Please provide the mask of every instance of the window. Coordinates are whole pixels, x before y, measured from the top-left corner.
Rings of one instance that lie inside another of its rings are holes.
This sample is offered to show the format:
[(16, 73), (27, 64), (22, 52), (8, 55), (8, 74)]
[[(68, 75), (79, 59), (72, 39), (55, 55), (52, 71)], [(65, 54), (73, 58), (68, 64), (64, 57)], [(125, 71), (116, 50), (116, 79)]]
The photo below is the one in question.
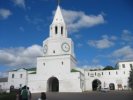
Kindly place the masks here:
[(57, 34), (58, 30), (57, 26), (55, 26), (55, 34)]
[(96, 77), (96, 73), (95, 71), (95, 75)]
[(116, 76), (118, 74), (116, 70)]
[(22, 84), (19, 84), (20, 88), (22, 87)]
[(89, 77), (89, 72), (88, 75)]
[(64, 64), (63, 60), (62, 62), (62, 66)]
[(45, 66), (45, 63), (42, 64)]
[(24, 75), (20, 74), (20, 78), (22, 78), (22, 76)]
[(55, 53), (55, 50), (53, 50), (53, 53)]
[(130, 64), (130, 68), (133, 69), (133, 64)]
[(103, 76), (103, 71), (102, 74)]
[(109, 74), (110, 76), (110, 71)]
[(61, 26), (61, 33), (63, 36), (63, 26)]
[(122, 67), (125, 68), (125, 64), (122, 64)]
[(12, 74), (12, 78), (14, 78), (14, 74)]
[(125, 71), (122, 73), (125, 74)]

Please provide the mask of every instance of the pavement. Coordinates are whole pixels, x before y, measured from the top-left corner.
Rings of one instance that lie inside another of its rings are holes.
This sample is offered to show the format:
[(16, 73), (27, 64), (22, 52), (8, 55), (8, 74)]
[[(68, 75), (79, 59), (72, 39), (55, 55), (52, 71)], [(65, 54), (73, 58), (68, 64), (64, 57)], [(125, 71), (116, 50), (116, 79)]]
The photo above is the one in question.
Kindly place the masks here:
[[(63, 93), (53, 92), (55, 93), (51, 92), (47, 93), (46, 92), (47, 100), (133, 100), (133, 91), (113, 91), (103, 92), (91, 91), (91, 92), (75, 93)], [(38, 100), (39, 96), (40, 98), (40, 93), (35, 93), (33, 94), (32, 95), (32, 100)]]

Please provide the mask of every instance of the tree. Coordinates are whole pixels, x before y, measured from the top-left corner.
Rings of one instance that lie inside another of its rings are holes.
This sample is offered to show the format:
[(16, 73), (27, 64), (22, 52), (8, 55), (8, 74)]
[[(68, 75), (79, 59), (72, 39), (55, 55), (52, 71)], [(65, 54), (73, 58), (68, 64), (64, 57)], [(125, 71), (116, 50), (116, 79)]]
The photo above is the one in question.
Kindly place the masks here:
[(104, 70), (114, 70), (114, 67), (110, 66), (106, 66), (106, 67), (102, 69)]
[(128, 81), (129, 86), (133, 91), (133, 68), (130, 72), (129, 80)]

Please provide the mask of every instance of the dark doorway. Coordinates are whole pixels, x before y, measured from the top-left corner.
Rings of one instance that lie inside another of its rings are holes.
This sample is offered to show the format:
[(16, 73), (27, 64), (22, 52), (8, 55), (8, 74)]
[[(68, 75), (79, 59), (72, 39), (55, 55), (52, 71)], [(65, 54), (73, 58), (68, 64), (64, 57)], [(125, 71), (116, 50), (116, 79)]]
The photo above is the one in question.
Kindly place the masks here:
[(52, 77), (48, 79), (48, 84), (47, 82), (48, 86), (48, 90), (46, 91), (51, 92), (58, 92), (59, 90), (59, 82), (57, 78), (56, 77)]
[(10, 92), (14, 92), (14, 90), (15, 90), (13, 85), (11, 85), (10, 88)]
[(115, 86), (114, 83), (111, 83), (109, 84), (110, 90), (115, 90)]
[(101, 81), (97, 79), (92, 82), (92, 87), (93, 91), (96, 91), (101, 89)]

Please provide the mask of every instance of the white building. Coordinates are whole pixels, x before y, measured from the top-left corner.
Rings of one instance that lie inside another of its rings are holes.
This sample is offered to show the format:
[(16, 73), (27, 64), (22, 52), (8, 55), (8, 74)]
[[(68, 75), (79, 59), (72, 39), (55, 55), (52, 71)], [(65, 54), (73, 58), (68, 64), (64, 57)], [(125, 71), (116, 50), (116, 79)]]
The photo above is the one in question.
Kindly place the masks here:
[[(8, 77), (8, 81), (4, 83), (8, 89), (12, 86), (12, 87), (16, 88), (20, 88), (25, 85), (29, 86), (32, 93), (39, 92), (53, 92), (51, 91), (57, 92), (55, 91), (62, 92), (80, 92), (85, 91), (96, 90), (101, 88), (120, 89), (128, 89), (128, 79), (131, 68), (133, 68), (133, 61), (118, 62), (116, 70), (99, 70), (81, 69), (76, 67), (76, 60), (74, 52), (74, 46), (73, 41), (69, 38), (67, 36), (67, 28), (62, 15), (61, 11), (60, 6), (58, 6), (52, 23), (50, 26), (50, 30), (49, 37), (45, 40), (43, 42), (43, 53), (42, 57), (38, 57), (37, 60), (37, 67), (32, 69), (20, 69), (12, 71), (10, 71)], [(0, 82), (0, 88), (4, 90), (4, 87), (3, 82)]]

